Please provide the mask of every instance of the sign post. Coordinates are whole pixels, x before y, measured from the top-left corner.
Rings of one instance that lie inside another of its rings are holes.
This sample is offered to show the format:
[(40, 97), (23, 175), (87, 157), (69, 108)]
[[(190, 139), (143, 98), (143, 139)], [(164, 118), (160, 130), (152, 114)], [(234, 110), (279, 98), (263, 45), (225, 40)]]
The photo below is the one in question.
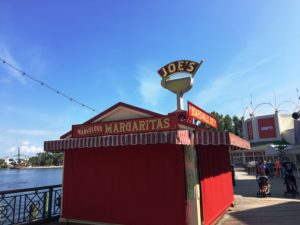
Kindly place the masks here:
[[(169, 63), (158, 70), (158, 74), (162, 77), (161, 85), (165, 88), (169, 90), (177, 95), (177, 110), (178, 112), (183, 111), (183, 94), (191, 89), (193, 85), (194, 79), (192, 78), (196, 75), (195, 74), (203, 62), (203, 60), (202, 60), (198, 63), (194, 61), (188, 60), (180, 60)], [(186, 73), (190, 75), (188, 76), (178, 78), (170, 79), (171, 75), (172, 76), (179, 73)]]

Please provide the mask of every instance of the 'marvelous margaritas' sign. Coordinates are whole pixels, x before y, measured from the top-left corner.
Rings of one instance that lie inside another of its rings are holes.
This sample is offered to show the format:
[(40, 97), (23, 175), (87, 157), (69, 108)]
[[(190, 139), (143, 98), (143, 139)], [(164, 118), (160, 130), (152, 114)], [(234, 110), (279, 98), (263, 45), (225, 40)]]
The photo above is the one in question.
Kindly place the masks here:
[(101, 122), (89, 124), (79, 125), (72, 125), (72, 138), (79, 137), (100, 136), (107, 135), (111, 135), (127, 133), (151, 132), (160, 131), (172, 130), (176, 129), (175, 118), (171, 117), (153, 117), (149, 118), (137, 119), (108, 122)]

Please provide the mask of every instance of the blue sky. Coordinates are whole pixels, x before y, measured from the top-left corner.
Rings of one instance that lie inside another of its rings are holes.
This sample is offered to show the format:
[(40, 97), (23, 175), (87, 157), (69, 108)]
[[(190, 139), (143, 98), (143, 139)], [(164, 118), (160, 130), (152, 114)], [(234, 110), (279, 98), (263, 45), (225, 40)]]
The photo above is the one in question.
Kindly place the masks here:
[[(86, 1), (30, 0), (26, 1), (2, 0), (0, 4), (0, 56), (31, 75), (96, 109), (100, 112), (120, 101), (165, 114), (176, 109), (176, 97), (160, 86), (160, 77), (156, 72), (161, 66), (178, 59), (205, 60), (195, 77), (194, 87), (184, 97), (207, 111), (217, 111), (221, 113), (241, 116), (245, 107), (249, 105), (251, 93), (254, 106), (262, 102), (270, 102), (274, 104), (274, 91), (278, 103), (289, 99), (298, 103), (296, 89), (300, 89), (300, 25), (300, 1), (258, 0), (237, 1), (233, 0), (220, 1), (208, 0), (166, 1), (162, 0), (142, 1), (110, 1), (92, 0)], [(18, 74), (1, 63), (0, 68), (0, 157), (14, 155), (18, 146), (26, 155), (31, 155), (42, 150), (43, 141), (55, 139), (70, 129), (72, 124), (82, 123), (96, 114), (63, 98)], [(264, 106), (258, 109), (257, 113), (273, 113), (272, 107)], [(284, 103), (281, 108), (291, 112), (296, 106)]]

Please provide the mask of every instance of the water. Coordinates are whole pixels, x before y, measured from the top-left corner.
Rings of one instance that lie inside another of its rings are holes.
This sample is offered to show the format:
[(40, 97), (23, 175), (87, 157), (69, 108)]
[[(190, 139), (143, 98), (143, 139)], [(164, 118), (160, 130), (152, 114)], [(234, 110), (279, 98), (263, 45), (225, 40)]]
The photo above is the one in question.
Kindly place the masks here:
[(28, 188), (51, 185), (62, 184), (62, 168), (26, 168), (22, 169), (0, 169), (0, 191), (17, 189)]

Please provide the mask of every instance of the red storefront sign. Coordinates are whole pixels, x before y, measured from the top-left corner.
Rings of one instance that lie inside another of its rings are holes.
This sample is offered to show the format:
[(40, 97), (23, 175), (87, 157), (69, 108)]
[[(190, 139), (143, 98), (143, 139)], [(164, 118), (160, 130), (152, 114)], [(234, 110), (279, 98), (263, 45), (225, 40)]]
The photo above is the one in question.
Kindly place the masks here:
[(242, 153), (238, 153), (232, 152), (230, 154), (231, 156), (240, 157), (242, 156)]
[(85, 137), (111, 135), (130, 133), (136, 133), (151, 132), (162, 131), (175, 130), (177, 125), (176, 126), (176, 121), (174, 117), (152, 117), (148, 118), (138, 119), (127, 120), (108, 122), (101, 122), (89, 124), (79, 125), (72, 125), (72, 138)]
[(258, 119), (258, 126), (259, 134), (259, 138), (263, 139), (264, 138), (275, 138), (276, 136), (275, 119), (274, 117), (272, 117), (268, 118)]
[(189, 102), (188, 103), (188, 117), (193, 118), (202, 122), (214, 128), (216, 128), (218, 127), (218, 123), (217, 119), (210, 114), (201, 109), (193, 104)]
[(254, 139), (253, 136), (253, 130), (252, 121), (248, 121), (247, 124), (247, 130), (248, 136), (248, 140), (253, 140)]
[(262, 156), (266, 154), (263, 152), (254, 152), (254, 155), (257, 156)]

